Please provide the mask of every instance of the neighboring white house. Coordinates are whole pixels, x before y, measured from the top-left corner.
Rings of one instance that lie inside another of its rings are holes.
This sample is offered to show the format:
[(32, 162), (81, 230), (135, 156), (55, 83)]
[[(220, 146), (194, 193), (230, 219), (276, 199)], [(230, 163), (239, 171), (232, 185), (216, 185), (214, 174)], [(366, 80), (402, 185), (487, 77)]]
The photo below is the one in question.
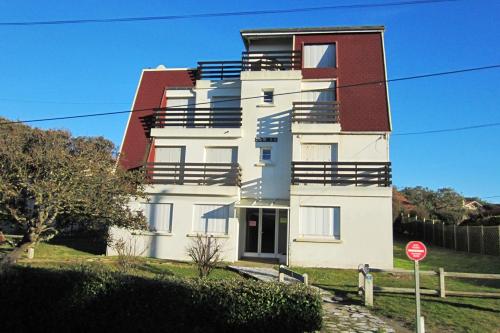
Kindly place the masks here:
[(131, 238), (138, 249), (144, 249), (144, 255), (165, 259), (188, 260), (186, 249), (196, 234), (209, 234), (223, 241), (225, 261), (235, 261), (241, 258), (275, 258), (287, 265), (354, 268), (363, 263), (382, 268), (393, 268), (391, 165), (389, 161), (389, 136), (391, 129), (383, 40), (383, 27), (326, 27), (320, 28), (244, 30), (241, 34), (245, 47), (241, 60), (200, 62), (196, 69), (156, 69), (143, 71), (135, 99), (131, 115), (125, 132), (120, 163), (127, 170), (145, 166), (151, 183), (147, 186), (150, 202), (132, 204), (149, 218), (150, 232), (140, 232), (112, 229), (113, 236)]

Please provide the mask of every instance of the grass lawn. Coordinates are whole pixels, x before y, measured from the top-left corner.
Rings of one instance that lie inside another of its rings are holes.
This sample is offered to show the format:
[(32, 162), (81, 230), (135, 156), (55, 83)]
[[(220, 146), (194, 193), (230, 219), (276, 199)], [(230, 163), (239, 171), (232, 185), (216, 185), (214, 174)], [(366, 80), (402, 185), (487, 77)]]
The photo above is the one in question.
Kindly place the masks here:
[[(103, 265), (112, 270), (118, 270), (119, 268), (116, 257), (108, 257), (104, 255), (105, 251), (105, 247), (99, 243), (87, 238), (60, 238), (47, 242), (42, 242), (37, 245), (35, 251), (35, 258), (31, 260), (23, 259), (19, 261), (19, 265), (24, 265), (34, 267), (57, 268), (62, 267), (86, 265)], [(136, 258), (136, 263), (134, 268), (127, 273), (144, 277), (171, 276), (189, 278), (196, 278), (198, 274), (195, 266), (189, 263), (175, 262), (165, 260), (148, 258)], [(233, 278), (240, 279), (240, 275), (223, 268), (218, 268), (213, 271), (209, 277), (210, 279)], [(0, 247), (0, 254), (7, 251), (7, 245)]]
[[(435, 296), (422, 296), (422, 314), (425, 318), (427, 332), (500, 332), (500, 299), (483, 298), (448, 297), (443, 299)], [(446, 271), (455, 272), (492, 273), (500, 274), (500, 257), (461, 253), (435, 247), (428, 247), (428, 254), (425, 260), (421, 262), (421, 270), (436, 270), (442, 266)], [(312, 283), (346, 297), (353, 302), (361, 302), (357, 293), (357, 272), (353, 270), (304, 268), (296, 268), (297, 271), (308, 273)], [(374, 298), (375, 312), (398, 321), (410, 328), (414, 328), (414, 321), (415, 301), (413, 295), (375, 294)], [(500, 281), (490, 280), (479, 280), (446, 278), (446, 290), (462, 291), (487, 291), (500, 292)], [(414, 280), (412, 275), (374, 273), (374, 285), (392, 287), (414, 287)], [(413, 263), (406, 258), (404, 242), (395, 242), (394, 249), (394, 262), (396, 268), (413, 269)], [(421, 276), (421, 284), (422, 288), (438, 289), (438, 276)]]

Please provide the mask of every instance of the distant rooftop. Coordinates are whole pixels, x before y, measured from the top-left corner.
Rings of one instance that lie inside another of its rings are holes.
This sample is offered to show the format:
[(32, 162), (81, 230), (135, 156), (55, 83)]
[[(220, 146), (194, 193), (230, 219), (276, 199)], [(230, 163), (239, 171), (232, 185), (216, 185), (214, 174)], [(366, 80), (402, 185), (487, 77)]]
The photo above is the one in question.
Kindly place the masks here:
[(385, 28), (382, 26), (339, 26), (335, 27), (313, 27), (291, 28), (281, 28), (259, 29), (250, 29), (240, 30), (240, 33), (244, 42), (247, 46), (249, 40), (257, 38), (263, 38), (275, 36), (290, 36), (300, 34), (318, 34), (337, 33), (360, 32), (383, 32)]

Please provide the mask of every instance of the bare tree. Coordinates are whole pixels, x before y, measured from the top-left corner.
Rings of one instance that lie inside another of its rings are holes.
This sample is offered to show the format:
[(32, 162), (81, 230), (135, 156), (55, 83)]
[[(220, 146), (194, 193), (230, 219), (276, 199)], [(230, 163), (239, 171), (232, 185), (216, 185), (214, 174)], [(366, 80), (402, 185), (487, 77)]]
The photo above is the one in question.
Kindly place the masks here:
[(200, 278), (204, 278), (208, 276), (211, 272), (222, 260), (221, 253), (222, 255), (222, 246), (217, 239), (212, 236), (204, 235), (197, 234), (195, 238), (193, 239), (192, 244), (188, 247), (187, 252), (188, 254), (196, 265)]
[(137, 238), (133, 237), (129, 237), (128, 239), (121, 238), (113, 239), (111, 238), (108, 242), (109, 246), (116, 251), (118, 258), (117, 262), (120, 271), (124, 273), (128, 272), (139, 264), (139, 257), (143, 255), (149, 247), (146, 246), (141, 249), (138, 246), (137, 242)]
[(144, 217), (128, 208), (128, 203), (132, 197), (143, 197), (142, 175), (137, 172), (128, 172), (119, 168), (115, 168), (116, 162), (113, 143), (103, 138), (72, 137), (69, 132), (57, 130), (41, 130), (21, 124), (5, 124), (6, 120), (0, 117), (1, 124), (0, 131), (0, 214), (20, 227), (24, 234), (22, 239), (11, 252), (1, 260), (0, 264), (12, 264), (29, 248), (43, 238), (52, 236), (60, 230), (61, 226), (57, 223), (59, 218), (64, 215), (84, 216), (89, 223), (98, 223), (104, 226), (114, 225), (124, 227), (143, 229), (147, 227)]

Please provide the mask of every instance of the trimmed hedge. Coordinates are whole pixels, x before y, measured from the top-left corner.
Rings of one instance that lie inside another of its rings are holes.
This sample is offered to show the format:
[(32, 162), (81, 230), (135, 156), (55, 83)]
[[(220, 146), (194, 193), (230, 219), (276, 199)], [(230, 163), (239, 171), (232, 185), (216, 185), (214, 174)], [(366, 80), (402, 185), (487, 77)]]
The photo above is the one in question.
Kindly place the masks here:
[(322, 318), (320, 297), (316, 292), (302, 285), (288, 285), (241, 280), (212, 280), (148, 279), (88, 268), (76, 270), (53, 270), (17, 267), (0, 275), (0, 329), (5, 332), (48, 331), (94, 332), (104, 330), (108, 332), (219, 332), (299, 332), (320, 330)]

